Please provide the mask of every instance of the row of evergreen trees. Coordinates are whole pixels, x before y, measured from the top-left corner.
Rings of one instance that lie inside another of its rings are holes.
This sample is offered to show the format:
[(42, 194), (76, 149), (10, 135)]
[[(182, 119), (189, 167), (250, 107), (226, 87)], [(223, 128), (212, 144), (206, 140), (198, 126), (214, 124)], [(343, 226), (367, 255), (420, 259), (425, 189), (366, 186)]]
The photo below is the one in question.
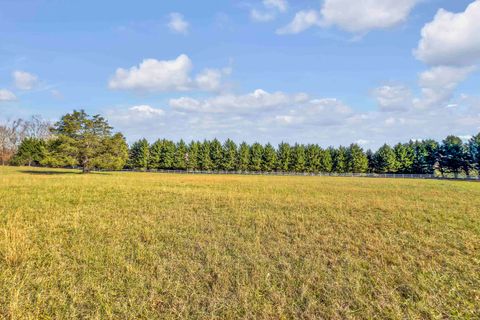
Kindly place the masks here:
[(433, 140), (413, 141), (403, 144), (399, 143), (393, 147), (386, 144), (381, 147), (375, 152), (369, 150), (365, 151), (357, 144), (352, 144), (348, 147), (330, 148), (324, 149), (315, 144), (306, 145), (282, 143), (276, 148), (270, 144), (263, 145), (258, 143), (250, 145), (244, 142), (237, 146), (232, 140), (228, 139), (223, 144), (217, 139), (210, 141), (206, 140), (202, 142), (192, 141), (188, 145), (182, 140), (176, 143), (167, 139), (159, 140), (150, 145), (146, 139), (142, 139), (132, 144), (129, 150), (129, 157), (126, 168), (142, 170), (155, 169), (222, 171), (260, 171), (303, 172), (316, 173), (320, 172), (351, 173), (364, 173), (368, 172), (381, 173), (432, 174), (436, 169), (442, 174), (451, 173), (456, 174), (462, 173), (469, 175), (480, 170), (480, 133), (465, 143), (457, 136), (448, 136), (441, 144)]

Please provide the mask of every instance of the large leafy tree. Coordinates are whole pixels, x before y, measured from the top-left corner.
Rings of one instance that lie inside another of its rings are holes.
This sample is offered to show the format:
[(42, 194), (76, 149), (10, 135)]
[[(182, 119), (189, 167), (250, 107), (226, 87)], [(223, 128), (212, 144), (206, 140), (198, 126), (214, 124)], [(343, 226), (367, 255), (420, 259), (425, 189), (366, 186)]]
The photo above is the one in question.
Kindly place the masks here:
[(365, 173), (368, 169), (368, 159), (362, 148), (357, 144), (352, 144), (348, 147), (347, 152), (347, 161), (348, 171), (354, 173)]
[(66, 165), (76, 165), (82, 167), (84, 173), (90, 172), (93, 168), (105, 169), (117, 167), (121, 164), (125, 164), (127, 157), (123, 152), (118, 153), (116, 149), (125, 149), (126, 143), (121, 134), (112, 135), (112, 128), (104, 118), (99, 115), (90, 116), (81, 110), (64, 115), (53, 127), (52, 132), (55, 136), (55, 147), (50, 154), (48, 158), (61, 165), (62, 159), (68, 158), (70, 163), (63, 163)]

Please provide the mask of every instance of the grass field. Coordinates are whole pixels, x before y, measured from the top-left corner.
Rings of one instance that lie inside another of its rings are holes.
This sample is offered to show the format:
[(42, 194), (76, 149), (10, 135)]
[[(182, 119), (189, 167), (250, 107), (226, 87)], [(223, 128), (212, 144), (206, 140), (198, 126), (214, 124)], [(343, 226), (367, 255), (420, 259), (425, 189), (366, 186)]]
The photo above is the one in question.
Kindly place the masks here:
[(213, 319), (245, 318), (414, 319), (480, 319), (480, 183), (452, 181), (350, 178), (177, 175), (138, 173), (101, 173), (82, 175), (72, 171), (0, 167), (0, 317), (10, 319), (58, 319), (75, 318), (104, 319), (204, 318)]

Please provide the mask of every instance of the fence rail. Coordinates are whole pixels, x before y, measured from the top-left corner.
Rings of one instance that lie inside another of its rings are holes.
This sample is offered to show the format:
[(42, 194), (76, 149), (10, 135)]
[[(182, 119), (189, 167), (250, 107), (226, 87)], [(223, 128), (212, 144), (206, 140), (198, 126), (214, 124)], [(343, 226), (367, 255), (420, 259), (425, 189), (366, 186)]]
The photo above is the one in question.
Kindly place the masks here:
[(274, 172), (252, 171), (213, 171), (191, 170), (171, 170), (157, 169), (141, 170), (123, 169), (122, 172), (144, 172), (159, 173), (182, 174), (192, 174), (215, 175), (251, 175), (274, 176), (306, 176), (329, 177), (354, 177), (377, 178), (423, 179), (434, 179), (459, 180), (480, 181), (480, 176), (461, 176), (457, 177), (451, 176), (444, 176), (433, 174), (394, 174), (386, 173), (388, 174), (368, 173), (329, 173), (287, 172)]

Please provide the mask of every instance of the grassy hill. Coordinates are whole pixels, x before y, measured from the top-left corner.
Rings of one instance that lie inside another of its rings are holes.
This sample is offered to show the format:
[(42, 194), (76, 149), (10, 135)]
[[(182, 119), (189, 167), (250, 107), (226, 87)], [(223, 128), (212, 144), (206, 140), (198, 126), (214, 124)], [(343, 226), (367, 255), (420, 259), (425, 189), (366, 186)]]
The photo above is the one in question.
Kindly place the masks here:
[(271, 318), (392, 319), (409, 318), (480, 318), (480, 183), (451, 181), (351, 178), (176, 175), (141, 173), (99, 173), (83, 175), (74, 171), (0, 167), (0, 318), (23, 319), (73, 318), (114, 319), (141, 318)]

